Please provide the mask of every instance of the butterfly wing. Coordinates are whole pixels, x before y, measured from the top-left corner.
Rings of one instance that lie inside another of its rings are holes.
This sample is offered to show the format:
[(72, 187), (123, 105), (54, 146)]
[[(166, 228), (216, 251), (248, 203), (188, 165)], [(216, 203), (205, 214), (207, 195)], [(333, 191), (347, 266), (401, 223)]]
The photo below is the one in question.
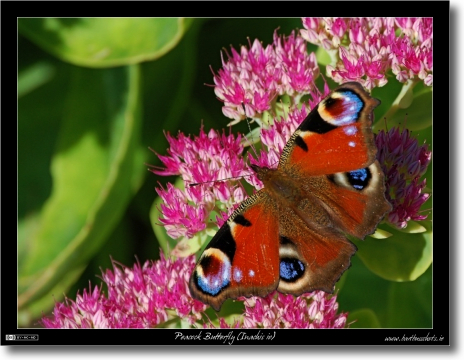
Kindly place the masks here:
[(364, 168), (374, 162), (376, 153), (376, 148), (371, 127), (372, 125), (373, 110), (380, 102), (372, 97), (357, 83), (346, 83), (337, 88), (316, 106), (297, 129), (284, 148), (278, 167), (285, 171), (285, 168), (291, 167), (308, 176), (324, 175), (355, 170)]
[(263, 189), (244, 201), (212, 239), (198, 261), (190, 279), (189, 287), (192, 296), (197, 299), (212, 306), (218, 312), (222, 304), (227, 298), (236, 298), (240, 296), (264, 296), (277, 288), (279, 281), (279, 240), (278, 221), (276, 204)]
[(375, 156), (377, 151), (371, 127), (372, 125), (373, 110), (380, 102), (373, 98), (357, 83), (346, 83), (337, 88), (314, 108), (292, 136), (283, 151), (279, 165), (279, 170), (290, 175), (300, 183), (303, 195), (300, 202), (296, 206), (296, 211), (304, 217), (308, 218), (308, 222), (314, 222), (310, 217), (316, 204), (325, 211), (324, 225), (333, 227), (359, 238), (363, 238), (374, 231), (377, 225), (391, 206), (385, 198), (384, 176)]
[(329, 293), (333, 292), (334, 286), (344, 271), (350, 267), (350, 258), (357, 250), (356, 246), (346, 239), (340, 232), (327, 228), (316, 230), (309, 227), (291, 208), (287, 207), (280, 210), (280, 247), (279, 251), (280, 259), (280, 279), (278, 291), (295, 295), (316, 290), (322, 290)]
[(268, 190), (275, 197), (281, 197), (286, 204), (279, 208), (280, 260), (280, 280), (278, 288), (280, 292), (298, 295), (304, 292), (316, 290), (333, 291), (335, 283), (350, 265), (350, 259), (357, 247), (345, 238), (344, 232), (362, 239), (374, 231), (379, 222), (391, 207), (385, 198), (385, 188), (381, 169), (375, 157), (377, 151), (371, 127), (374, 108), (379, 104), (378, 100), (372, 99), (359, 83), (346, 83), (336, 89), (313, 110), (294, 133), (284, 148), (275, 177), (267, 171), (260, 171)]

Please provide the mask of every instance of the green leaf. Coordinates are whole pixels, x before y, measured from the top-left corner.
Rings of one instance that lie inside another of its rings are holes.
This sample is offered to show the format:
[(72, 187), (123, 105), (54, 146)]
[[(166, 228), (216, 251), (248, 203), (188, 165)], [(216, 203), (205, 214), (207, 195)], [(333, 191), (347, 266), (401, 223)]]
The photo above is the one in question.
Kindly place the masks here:
[(433, 327), (432, 318), (432, 268), (431, 265), (428, 270), (414, 282), (402, 283), (391, 283), (387, 300), (387, 321), (386, 326), (392, 328), (429, 328)]
[(54, 287), (43, 296), (29, 305), (18, 310), (18, 323), (19, 327), (28, 327), (36, 319), (40, 318), (42, 314), (50, 309), (54, 306), (53, 300), (60, 301), (63, 295), (63, 289), (69, 288), (83, 272), (86, 265), (82, 263), (82, 265), (70, 269)]
[(387, 119), (389, 127), (399, 124), (405, 123), (406, 127), (410, 130), (415, 131), (425, 129), (432, 126), (432, 89), (428, 91), (423, 91), (418, 95), (415, 94), (413, 100), (408, 107), (405, 101), (403, 108), (394, 115), (391, 119)]
[(99, 68), (134, 64), (159, 58), (176, 46), (191, 23), (193, 19), (171, 18), (20, 18), (18, 22), (19, 31), (39, 46), (62, 60), (76, 65)]
[(420, 222), (412, 221), (408, 221), (407, 226), (407, 227), (403, 229), (399, 229), (397, 230), (406, 233), (422, 233), (426, 231), (427, 230)]
[[(61, 285), (61, 292), (69, 285), (66, 276), (85, 264), (88, 260), (102, 245), (122, 214), (130, 198), (139, 187), (145, 171), (143, 165), (143, 151), (140, 145), (140, 107), (139, 98), (140, 75), (138, 66), (100, 71), (73, 68), (64, 113), (63, 122), (59, 132), (58, 144), (51, 162), (51, 171), (53, 183), (51, 195), (40, 210), (39, 223), (35, 232), (25, 231), (29, 238), (18, 241), (27, 243), (19, 265), (19, 293), (18, 302), (20, 311)], [(35, 119), (19, 117), (24, 127)], [(28, 173), (29, 169), (20, 166), (19, 173)]]
[(367, 268), (360, 259), (359, 259), (358, 252), (351, 258), (352, 266), (341, 276), (346, 278), (342, 289), (337, 294), (337, 301), (339, 305), (339, 312), (346, 312), (350, 313), (363, 309), (371, 309), (375, 314), (381, 325), (385, 324), (385, 300), (387, 296), (390, 282), (376, 275)]
[(399, 100), (398, 105), (400, 109), (405, 109), (409, 107), (412, 103), (414, 98), (413, 89), (413, 87), (407, 87), (406, 91), (404, 92)]
[(49, 62), (42, 61), (32, 65), (26, 69), (23, 70), (18, 73), (18, 98), (19, 98), (50, 81), (53, 78), (55, 69)]
[(380, 328), (381, 326), (379, 321), (375, 313), (372, 309), (361, 309), (349, 313), (347, 321), (347, 324), (349, 324), (349, 328)]
[[(381, 87), (377, 87), (373, 89), (371, 95), (375, 98), (381, 101), (380, 105), (376, 107), (374, 111), (375, 115), (375, 122), (373, 126), (375, 132), (385, 128), (385, 122), (384, 118), (391, 108), (394, 102), (397, 101), (397, 96), (402, 92), (403, 88), (402, 84), (395, 80), (394, 82), (393, 80), (388, 82), (385, 86)], [(390, 129), (390, 118), (387, 118), (387, 124)]]
[[(27, 85), (23, 88), (24, 94), (18, 100), (18, 207), (19, 227), (22, 221), (29, 221), (31, 217), (37, 218), (37, 211), (42, 208), (44, 203), (50, 195), (52, 190), (52, 180), (50, 172), (51, 160), (55, 150), (65, 106), (67, 90), (70, 80), (70, 66), (62, 63), (57, 64), (50, 61), (45, 63), (39, 60), (36, 65), (32, 65), (24, 69), (37, 68), (50, 68), (52, 76), (48, 81), (42, 82), (40, 87), (38, 80), (26, 81)], [(19, 237), (19, 246), (27, 249), (28, 245), (22, 242), (26, 237)], [(19, 70), (18, 78), (23, 78), (23, 71)]]
[(385, 279), (398, 282), (415, 280), (427, 270), (432, 262), (432, 230), (418, 234), (410, 233), (412, 234), (403, 233), (391, 227), (390, 232), (394, 235), (386, 239), (380, 239), (368, 238), (364, 241), (354, 241), (358, 248), (358, 255), (366, 266), (374, 273)]
[(374, 234), (368, 235), (371, 237), (377, 239), (384, 239), (392, 236), (393, 235), (389, 232), (383, 229), (379, 228), (377, 228)]

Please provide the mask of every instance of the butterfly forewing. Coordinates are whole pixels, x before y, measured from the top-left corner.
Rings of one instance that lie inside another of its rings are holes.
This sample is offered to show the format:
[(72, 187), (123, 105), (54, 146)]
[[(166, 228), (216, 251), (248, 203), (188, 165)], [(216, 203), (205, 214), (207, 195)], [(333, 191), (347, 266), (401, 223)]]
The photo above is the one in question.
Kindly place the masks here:
[(190, 289), (192, 296), (210, 305), (217, 310), (227, 298), (233, 298), (256, 295), (263, 296), (276, 289), (279, 281), (279, 249), (278, 222), (275, 216), (276, 212), (274, 200), (268, 197), (265, 192), (261, 191), (244, 201), (221, 228), (208, 245), (197, 263), (190, 281)]
[(376, 149), (371, 128), (373, 109), (381, 102), (370, 97), (358, 83), (347, 83), (334, 90), (329, 96), (320, 102), (310, 113), (294, 133), (286, 145), (281, 156), (279, 166), (284, 172), (286, 167), (294, 168), (308, 176), (324, 175), (364, 168), (371, 164), (375, 159)]

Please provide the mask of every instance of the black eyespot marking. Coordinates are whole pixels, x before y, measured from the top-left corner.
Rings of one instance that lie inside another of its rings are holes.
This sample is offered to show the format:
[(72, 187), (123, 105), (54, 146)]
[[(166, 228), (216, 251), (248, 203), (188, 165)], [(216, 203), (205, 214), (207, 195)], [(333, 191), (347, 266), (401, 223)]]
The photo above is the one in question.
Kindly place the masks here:
[(327, 176), (328, 180), (334, 183), (336, 183), (335, 178), (336, 177), (332, 174), (328, 175)]
[(299, 146), (300, 148), (306, 152), (308, 151), (308, 149), (307, 144), (306, 144), (301, 136), (296, 136), (295, 139), (295, 145)]
[[(337, 128), (337, 126), (333, 125), (326, 121), (322, 119), (316, 107), (301, 124), (300, 129), (302, 131), (308, 131), (313, 132), (319, 134), (323, 134)], [(330, 100), (335, 101), (330, 98), (326, 100), (325, 106), (327, 107), (327, 102)]]
[(212, 239), (205, 249), (211, 248), (215, 248), (221, 250), (228, 257), (230, 262), (232, 263), (236, 250), (236, 244), (231, 232), (230, 226), (226, 223), (225, 225), (221, 227), (214, 237)]
[(368, 167), (363, 169), (361, 169), (345, 173), (349, 182), (354, 188), (358, 190), (362, 190), (368, 185), (370, 180), (372, 177), (372, 175)]
[(280, 278), (287, 282), (294, 282), (303, 276), (305, 269), (304, 264), (299, 260), (295, 258), (280, 258)]
[(280, 244), (283, 245), (289, 244), (293, 244), (293, 242), (288, 238), (284, 236), (279, 236)]
[(233, 221), (237, 224), (242, 225), (240, 226), (248, 227), (252, 225), (250, 221), (246, 219), (243, 215), (240, 214), (236, 216)]
[(326, 98), (324, 102), (324, 106), (329, 110), (338, 102), (336, 101), (340, 101), (339, 99), (335, 99), (331, 96), (327, 98)]

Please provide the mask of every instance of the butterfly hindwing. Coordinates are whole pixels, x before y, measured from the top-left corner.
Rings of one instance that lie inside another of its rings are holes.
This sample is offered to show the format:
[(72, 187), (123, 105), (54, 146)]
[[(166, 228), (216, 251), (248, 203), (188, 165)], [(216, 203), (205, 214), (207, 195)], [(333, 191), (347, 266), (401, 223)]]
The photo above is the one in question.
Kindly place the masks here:
[(198, 261), (190, 280), (190, 291), (193, 297), (211, 305), (214, 309), (219, 310), (223, 302), (228, 298), (234, 298), (253, 295), (264, 296), (277, 288), (279, 277), (279, 244), (277, 211), (273, 211), (276, 205), (263, 190), (243, 202), (240, 207), (236, 210), (209, 243)]
[(316, 230), (309, 227), (291, 208), (284, 208), (280, 213), (280, 247), (279, 251), (280, 261), (280, 279), (278, 291), (295, 295), (316, 290), (322, 290), (329, 293), (333, 292), (335, 284), (339, 279), (343, 272), (349, 268), (351, 256), (356, 252), (356, 246), (349, 241), (340, 233), (329, 228)]
[(331, 190), (324, 192), (320, 195), (322, 200), (326, 205), (329, 214), (340, 230), (358, 238), (362, 239), (367, 235), (372, 234), (383, 217), (385, 213), (391, 210), (391, 205), (385, 198), (385, 187), (383, 178), (384, 176), (378, 161), (374, 161), (372, 164), (365, 168), (356, 170), (350, 172), (333, 174), (325, 177), (328, 181), (328, 187)]

